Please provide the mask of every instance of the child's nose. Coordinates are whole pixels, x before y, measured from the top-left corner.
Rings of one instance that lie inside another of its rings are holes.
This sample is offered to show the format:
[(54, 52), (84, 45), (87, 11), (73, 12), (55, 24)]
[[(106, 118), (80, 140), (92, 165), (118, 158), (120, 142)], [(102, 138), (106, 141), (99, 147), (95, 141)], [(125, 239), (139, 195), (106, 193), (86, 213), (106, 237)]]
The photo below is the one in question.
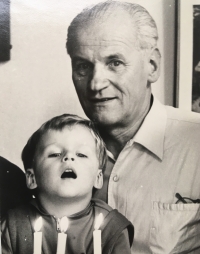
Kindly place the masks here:
[(65, 162), (69, 160), (70, 162), (70, 160), (73, 161), (74, 161), (74, 156), (72, 155), (65, 155), (63, 158), (64, 163)]

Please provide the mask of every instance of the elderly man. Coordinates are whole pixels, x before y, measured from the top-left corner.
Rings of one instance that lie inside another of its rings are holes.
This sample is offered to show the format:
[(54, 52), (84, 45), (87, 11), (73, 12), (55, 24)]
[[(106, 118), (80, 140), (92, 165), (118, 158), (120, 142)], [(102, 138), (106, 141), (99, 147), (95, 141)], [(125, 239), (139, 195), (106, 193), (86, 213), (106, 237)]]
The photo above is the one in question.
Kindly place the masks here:
[(200, 116), (194, 113), (186, 113), (174, 108), (161, 105), (151, 94), (151, 84), (159, 78), (160, 55), (157, 45), (158, 34), (155, 22), (146, 10), (137, 4), (108, 1), (84, 10), (72, 22), (68, 30), (67, 49), (72, 61), (72, 71), (73, 81), (81, 104), (87, 116), (94, 121), (107, 146), (109, 158), (104, 175), (104, 188), (100, 191), (95, 193), (95, 197), (103, 199), (126, 216), (135, 225), (135, 237), (132, 249), (132, 253), (200, 253), (200, 206), (197, 202), (200, 197)]

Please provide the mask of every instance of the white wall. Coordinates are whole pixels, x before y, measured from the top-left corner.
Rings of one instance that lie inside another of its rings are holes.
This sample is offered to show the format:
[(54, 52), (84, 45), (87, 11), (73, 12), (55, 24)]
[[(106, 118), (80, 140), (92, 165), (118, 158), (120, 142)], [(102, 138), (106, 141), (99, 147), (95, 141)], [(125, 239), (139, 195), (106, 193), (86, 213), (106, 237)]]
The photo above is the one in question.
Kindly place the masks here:
[[(98, 0), (13, 0), (11, 3), (11, 43), (13, 47), (11, 51), (11, 60), (0, 65), (0, 119), (1, 123), (0, 140), (0, 155), (23, 168), (20, 157), (21, 151), (31, 134), (45, 121), (52, 117), (66, 112), (73, 113), (83, 116), (84, 115), (76, 95), (71, 78), (71, 69), (70, 60), (66, 52), (65, 47), (67, 28), (73, 17), (88, 5), (99, 2)], [(148, 9), (156, 21), (160, 36), (160, 40), (159, 44), (163, 58), (161, 76), (158, 82), (153, 85), (153, 92), (163, 103), (172, 105), (173, 101), (174, 41), (174, 0), (138, 0), (133, 2), (139, 3)]]

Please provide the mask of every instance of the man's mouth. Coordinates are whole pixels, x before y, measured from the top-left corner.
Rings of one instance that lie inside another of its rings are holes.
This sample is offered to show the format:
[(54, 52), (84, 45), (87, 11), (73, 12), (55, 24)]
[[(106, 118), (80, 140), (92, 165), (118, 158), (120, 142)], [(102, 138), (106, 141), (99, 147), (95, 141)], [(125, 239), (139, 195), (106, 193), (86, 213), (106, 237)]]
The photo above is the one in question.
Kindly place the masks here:
[(67, 169), (62, 173), (61, 177), (62, 179), (67, 178), (71, 178), (76, 179), (77, 177), (76, 173), (71, 169)]
[(106, 97), (102, 98), (90, 98), (89, 100), (93, 103), (100, 103), (110, 101), (116, 99), (116, 97)]

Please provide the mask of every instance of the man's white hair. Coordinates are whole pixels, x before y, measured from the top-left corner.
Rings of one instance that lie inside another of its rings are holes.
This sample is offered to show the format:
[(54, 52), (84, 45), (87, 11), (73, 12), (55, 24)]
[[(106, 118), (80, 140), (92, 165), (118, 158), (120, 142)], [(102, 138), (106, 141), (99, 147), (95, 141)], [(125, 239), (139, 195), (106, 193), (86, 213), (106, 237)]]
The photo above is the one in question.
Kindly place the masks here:
[(136, 38), (136, 44), (135, 46), (139, 49), (149, 49), (157, 47), (158, 33), (156, 24), (154, 20), (147, 10), (139, 4), (123, 2), (115, 1), (110, 1), (102, 2), (90, 7), (85, 9), (73, 19), (68, 29), (67, 43), (66, 44), (68, 54), (70, 55), (76, 44), (77, 36), (76, 32), (78, 28), (83, 28), (86, 24), (86, 28), (88, 23), (92, 24), (95, 22), (99, 22), (104, 23), (109, 16), (116, 15), (116, 11), (121, 11), (123, 10), (129, 14), (133, 24), (133, 28)]

